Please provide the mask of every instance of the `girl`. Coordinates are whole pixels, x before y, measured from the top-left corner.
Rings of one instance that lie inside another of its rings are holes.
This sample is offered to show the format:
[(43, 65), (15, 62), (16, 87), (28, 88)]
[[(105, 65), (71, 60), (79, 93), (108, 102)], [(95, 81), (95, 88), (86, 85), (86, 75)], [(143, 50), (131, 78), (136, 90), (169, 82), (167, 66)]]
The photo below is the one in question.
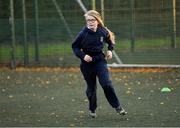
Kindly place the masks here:
[(102, 19), (100, 15), (97, 11), (93, 10), (89, 10), (91, 11), (86, 12), (84, 16), (87, 24), (78, 35), (74, 41), (72, 45), (72, 48), (74, 53), (77, 57), (81, 59), (81, 63), (80, 68), (85, 80), (87, 84), (87, 87), (86, 94), (88, 98), (89, 102), (89, 111), (90, 109), (89, 115), (94, 118), (97, 116), (95, 112), (97, 106), (96, 87), (97, 89), (96, 82), (96, 77), (98, 77), (99, 82), (103, 89), (106, 97), (110, 105), (116, 110), (117, 114), (124, 115), (128, 114), (127, 113), (121, 106), (119, 101), (115, 93), (115, 91), (110, 80), (107, 66), (107, 62), (105, 58), (105, 56), (103, 52), (104, 43), (105, 41), (108, 45), (108, 49), (106, 58), (111, 60), (112, 56), (112, 53), (113, 47), (115, 43), (114, 39), (114, 35), (109, 29), (105, 28)]

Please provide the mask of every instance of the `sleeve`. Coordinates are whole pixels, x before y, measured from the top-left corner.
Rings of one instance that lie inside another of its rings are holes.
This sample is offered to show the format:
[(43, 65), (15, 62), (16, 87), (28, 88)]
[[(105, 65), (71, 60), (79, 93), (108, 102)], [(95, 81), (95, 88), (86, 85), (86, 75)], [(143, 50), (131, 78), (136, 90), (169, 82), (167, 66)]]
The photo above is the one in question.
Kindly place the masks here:
[(74, 53), (78, 58), (83, 59), (85, 55), (85, 54), (81, 49), (81, 44), (83, 37), (83, 32), (80, 32), (73, 42), (72, 44), (72, 48)]

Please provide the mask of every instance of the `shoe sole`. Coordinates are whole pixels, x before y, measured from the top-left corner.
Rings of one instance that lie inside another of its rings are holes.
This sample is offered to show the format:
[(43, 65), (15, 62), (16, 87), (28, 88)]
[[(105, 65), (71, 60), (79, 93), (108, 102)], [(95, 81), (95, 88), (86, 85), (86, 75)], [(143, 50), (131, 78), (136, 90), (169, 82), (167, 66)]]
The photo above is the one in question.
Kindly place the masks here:
[(89, 114), (90, 117), (92, 118), (96, 118), (98, 116), (96, 114), (94, 115)]
[(123, 116), (127, 115), (127, 112), (123, 112), (125, 113), (117, 113), (118, 115), (122, 115)]

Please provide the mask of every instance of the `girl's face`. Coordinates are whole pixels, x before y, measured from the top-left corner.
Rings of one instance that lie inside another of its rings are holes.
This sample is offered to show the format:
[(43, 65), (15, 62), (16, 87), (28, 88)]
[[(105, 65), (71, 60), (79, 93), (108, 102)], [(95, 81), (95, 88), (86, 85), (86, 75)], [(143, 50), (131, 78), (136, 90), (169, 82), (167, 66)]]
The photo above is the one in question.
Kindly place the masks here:
[(85, 18), (86, 19), (87, 27), (92, 30), (95, 31), (96, 31), (98, 24), (98, 22), (95, 17), (87, 15)]

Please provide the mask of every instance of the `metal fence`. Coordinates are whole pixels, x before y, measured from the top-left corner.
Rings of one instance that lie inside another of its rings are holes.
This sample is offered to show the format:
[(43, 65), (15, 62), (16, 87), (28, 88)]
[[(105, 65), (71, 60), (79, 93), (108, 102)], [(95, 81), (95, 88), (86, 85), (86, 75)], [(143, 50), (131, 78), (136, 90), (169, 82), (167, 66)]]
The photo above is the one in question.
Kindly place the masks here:
[[(27, 66), (59, 66), (66, 67), (79, 65), (79, 61), (73, 54), (71, 48), (71, 44), (74, 38), (85, 24), (83, 15), (83, 11), (77, 0), (4, 0), (0, 0), (0, 64), (15, 67), (20, 65)], [(115, 50), (117, 57), (121, 60), (123, 64), (180, 64), (180, 30), (179, 32), (180, 24), (180, 1), (176, 0), (100, 0), (83, 0), (80, 1), (87, 10), (91, 9), (95, 9), (101, 13), (104, 19), (105, 25), (113, 31), (116, 35), (116, 45)], [(117, 58), (114, 57), (109, 63), (118, 63)]]

